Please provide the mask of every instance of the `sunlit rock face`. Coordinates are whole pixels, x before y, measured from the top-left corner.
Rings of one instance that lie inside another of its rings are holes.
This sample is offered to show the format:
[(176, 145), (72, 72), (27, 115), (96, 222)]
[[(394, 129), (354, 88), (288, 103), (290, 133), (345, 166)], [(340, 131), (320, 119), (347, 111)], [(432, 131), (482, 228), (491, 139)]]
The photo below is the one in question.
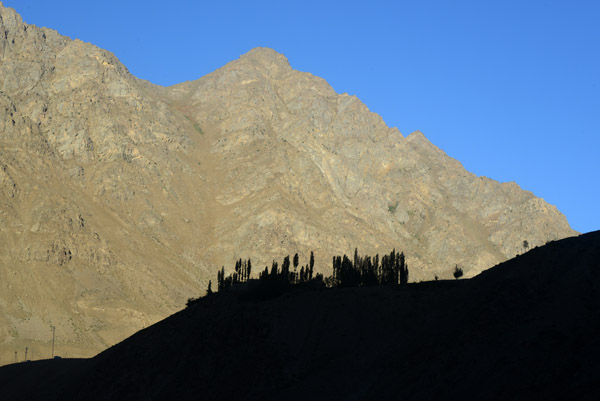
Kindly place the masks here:
[(15, 350), (27, 346), (41, 357), (50, 352), (51, 326), (55, 326), (59, 349), (70, 356), (89, 356), (182, 307), (188, 297), (200, 295), (222, 265), (231, 266), (238, 257), (251, 258), (256, 269), (297, 251), (303, 264), (314, 249), (317, 270), (329, 274), (332, 255), (359, 251), (363, 254), (385, 253), (395, 248), (406, 253), (411, 281), (450, 277), (456, 263), (470, 276), (524, 251), (524, 240), (530, 247), (575, 234), (559, 210), (512, 183), (500, 183), (468, 173), (459, 162), (450, 158), (418, 132), (405, 136), (389, 126), (354, 96), (336, 93), (323, 79), (293, 69), (285, 57), (270, 49), (257, 48), (201, 79), (165, 88), (135, 78), (111, 53), (84, 42), (69, 39), (52, 30), (25, 24), (14, 10), (0, 6), (0, 362), (12, 361)]

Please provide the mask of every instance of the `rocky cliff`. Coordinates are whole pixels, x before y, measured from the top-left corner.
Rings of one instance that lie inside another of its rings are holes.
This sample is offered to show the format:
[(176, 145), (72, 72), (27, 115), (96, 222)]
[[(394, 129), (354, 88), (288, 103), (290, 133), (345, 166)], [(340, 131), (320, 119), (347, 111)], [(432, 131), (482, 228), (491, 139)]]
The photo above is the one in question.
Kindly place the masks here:
[(524, 240), (532, 247), (575, 234), (557, 208), (512, 184), (472, 175), (418, 132), (405, 136), (385, 123), (354, 96), (336, 93), (323, 79), (293, 69), (285, 57), (270, 49), (257, 48), (201, 79), (165, 88), (137, 79), (108, 51), (23, 22), (14, 10), (0, 6), (0, 363), (7, 363), (27, 345), (37, 358), (50, 356), (51, 326), (56, 326), (57, 352), (71, 356), (89, 356), (184, 306), (186, 298), (200, 294), (221, 265), (231, 266), (235, 259), (251, 257), (257, 267), (297, 251), (306, 264), (310, 249), (315, 251), (317, 269), (329, 273), (332, 254), (351, 253), (357, 246), (362, 253), (383, 253), (395, 248), (405, 252), (413, 280), (449, 277), (455, 264), (461, 265), (469, 277), (522, 251)]

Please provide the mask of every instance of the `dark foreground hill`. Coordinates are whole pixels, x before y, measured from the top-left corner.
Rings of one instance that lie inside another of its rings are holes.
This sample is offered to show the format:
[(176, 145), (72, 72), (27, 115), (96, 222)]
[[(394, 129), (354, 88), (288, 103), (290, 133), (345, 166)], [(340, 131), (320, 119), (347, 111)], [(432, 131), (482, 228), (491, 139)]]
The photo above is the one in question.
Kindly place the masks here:
[(600, 231), (551, 243), (497, 266), (470, 280), (420, 283), (397, 288), (380, 287), (336, 289), (300, 288), (275, 298), (259, 301), (248, 299), (248, 293), (234, 292), (207, 297), (165, 320), (138, 333), (92, 359), (30, 362), (0, 368), (0, 388), (4, 399), (51, 400), (230, 400), (364, 400), (493, 399), (600, 400)]

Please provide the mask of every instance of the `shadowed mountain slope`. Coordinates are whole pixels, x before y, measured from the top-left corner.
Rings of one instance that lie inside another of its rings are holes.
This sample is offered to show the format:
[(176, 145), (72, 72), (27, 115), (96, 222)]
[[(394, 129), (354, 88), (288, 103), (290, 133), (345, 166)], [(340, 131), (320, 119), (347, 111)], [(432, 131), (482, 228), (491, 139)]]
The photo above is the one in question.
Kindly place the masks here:
[[(0, 384), (4, 393), (19, 399), (77, 399), (102, 400), (116, 399), (145, 400), (189, 399), (306, 400), (353, 400), (504, 399), (591, 400), (599, 397), (600, 346), (600, 231), (549, 244), (497, 266), (470, 280), (429, 282), (397, 288), (297, 289), (274, 299), (260, 302), (244, 300), (243, 292), (220, 294), (205, 298), (167, 319), (138, 333), (92, 359), (37, 362), (0, 367)], [(52, 391), (45, 389), (50, 380), (42, 381), (42, 388), (31, 385), (38, 376), (50, 374)]]
[(271, 49), (257, 48), (200, 79), (165, 88), (135, 78), (109, 51), (24, 22), (14, 10), (0, 6), (0, 364), (12, 360), (14, 351), (28, 347), (36, 355), (51, 355), (51, 326), (55, 326), (63, 355), (89, 357), (178, 310), (188, 298), (201, 292), (223, 264), (230, 267), (237, 258), (250, 258), (258, 268), (297, 251), (305, 259), (314, 249), (316, 271), (329, 272), (332, 255), (359, 251), (373, 255), (395, 248), (406, 253), (412, 279), (450, 278), (455, 264), (461, 264), (468, 278), (523, 251), (524, 240), (533, 246), (576, 234), (558, 209), (512, 183), (501, 183), (472, 174), (417, 132), (404, 137), (354, 96), (336, 93), (323, 79), (293, 69), (285, 57)]

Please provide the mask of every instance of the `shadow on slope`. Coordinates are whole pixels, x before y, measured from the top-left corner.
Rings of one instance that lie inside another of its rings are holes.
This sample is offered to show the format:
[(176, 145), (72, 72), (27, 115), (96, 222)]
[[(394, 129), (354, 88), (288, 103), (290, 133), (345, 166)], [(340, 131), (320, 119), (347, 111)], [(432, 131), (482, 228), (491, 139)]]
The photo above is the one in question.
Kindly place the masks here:
[[(599, 399), (600, 390), (598, 386), (600, 318), (600, 291), (598, 279), (600, 264), (600, 231), (549, 244), (497, 266), (470, 280), (422, 283), (393, 288), (386, 287), (329, 289), (305, 287), (288, 292), (276, 298), (259, 301), (246, 299), (238, 293), (226, 293), (204, 298), (184, 310), (145, 330), (89, 360), (57, 364), (53, 361), (0, 367), (0, 387), (13, 399), (161, 400), (224, 399), (266, 400), (292, 400), (455, 399)], [(48, 374), (51, 365), (58, 373), (42, 383), (61, 389), (46, 394), (34, 385), (35, 378)]]

